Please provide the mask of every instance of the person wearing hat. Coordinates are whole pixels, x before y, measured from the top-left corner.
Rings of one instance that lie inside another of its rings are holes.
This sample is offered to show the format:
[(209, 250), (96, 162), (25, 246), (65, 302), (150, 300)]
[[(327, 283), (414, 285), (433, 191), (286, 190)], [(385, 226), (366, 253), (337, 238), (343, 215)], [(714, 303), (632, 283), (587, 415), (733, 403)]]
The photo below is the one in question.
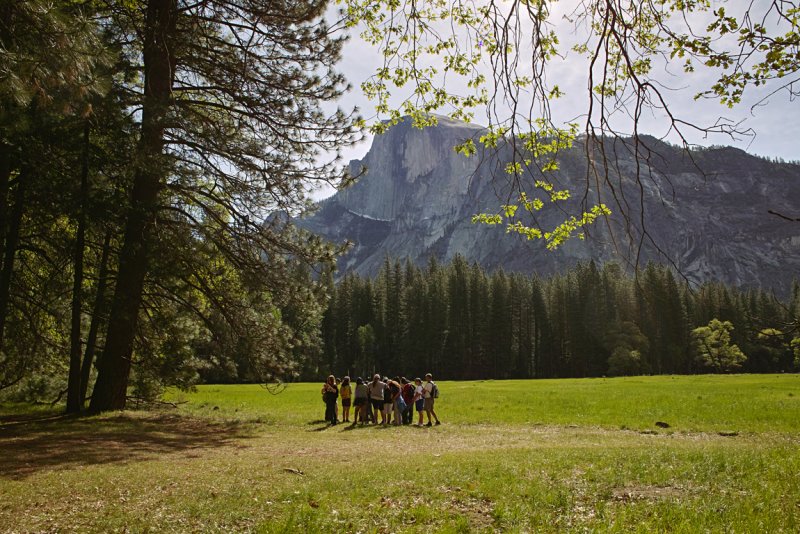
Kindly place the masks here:
[(432, 426), (432, 418), (436, 419), (436, 426), (441, 424), (434, 410), (434, 404), (436, 396), (435, 391), (437, 387), (433, 381), (431, 372), (425, 375), (426, 383), (423, 387), (424, 408), (427, 415), (427, 422), (426, 426)]

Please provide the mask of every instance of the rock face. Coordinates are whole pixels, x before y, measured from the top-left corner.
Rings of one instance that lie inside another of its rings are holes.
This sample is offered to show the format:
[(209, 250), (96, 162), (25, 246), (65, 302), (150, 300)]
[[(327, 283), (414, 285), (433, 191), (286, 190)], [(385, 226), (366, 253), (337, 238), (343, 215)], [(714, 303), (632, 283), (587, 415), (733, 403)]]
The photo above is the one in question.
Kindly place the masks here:
[[(470, 137), (476, 139), (483, 133), (479, 127), (441, 118), (437, 127), (418, 130), (403, 122), (376, 139), (364, 160), (350, 162), (353, 174), (366, 166), (367, 172), (356, 184), (321, 202), (318, 210), (298, 224), (335, 242), (349, 240), (355, 245), (340, 261), (340, 274), (351, 270), (363, 275), (375, 275), (387, 255), (424, 264), (431, 255), (445, 262), (460, 254), (486, 268), (549, 275), (591, 258), (600, 263), (615, 260), (630, 266), (651, 261), (671, 264), (692, 282), (718, 281), (737, 286), (770, 288), (785, 296), (793, 278), (800, 277), (800, 222), (791, 222), (769, 212), (800, 218), (800, 165), (774, 163), (733, 148), (706, 149), (690, 153), (647, 137), (635, 158), (629, 140), (608, 140), (588, 152), (583, 141), (559, 155), (560, 171), (545, 178), (572, 192), (570, 201), (547, 205), (536, 217), (542, 228), (551, 229), (569, 215), (579, 212), (583, 197), (592, 205), (599, 199), (610, 207), (614, 215), (591, 226), (586, 240), (572, 239), (555, 251), (546, 251), (544, 243), (505, 233), (503, 227), (472, 224), (471, 217), (478, 212), (497, 212), (500, 205), (513, 202), (517, 196), (502, 168), (512, 155), (507, 147), (468, 158), (456, 153), (452, 147)], [(588, 171), (587, 152), (594, 158), (599, 174)], [(542, 175), (524, 178), (529, 185)], [(604, 151), (608, 165), (600, 163)]]

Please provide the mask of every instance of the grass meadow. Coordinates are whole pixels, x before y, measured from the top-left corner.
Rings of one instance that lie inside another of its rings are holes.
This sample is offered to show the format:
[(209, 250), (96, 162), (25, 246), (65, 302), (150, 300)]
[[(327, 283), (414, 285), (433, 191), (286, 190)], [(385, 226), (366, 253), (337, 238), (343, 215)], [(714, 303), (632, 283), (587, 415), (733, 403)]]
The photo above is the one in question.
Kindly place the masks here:
[(165, 399), (177, 406), (75, 418), (17, 405), (0, 405), (0, 530), (8, 532), (604, 532), (800, 532), (800, 375), (740, 375), (520, 381), (441, 382), (437, 411), (444, 424), (433, 428), (325, 426), (318, 384), (291, 384), (278, 394), (257, 385), (202, 386), (192, 393), (172, 392)]

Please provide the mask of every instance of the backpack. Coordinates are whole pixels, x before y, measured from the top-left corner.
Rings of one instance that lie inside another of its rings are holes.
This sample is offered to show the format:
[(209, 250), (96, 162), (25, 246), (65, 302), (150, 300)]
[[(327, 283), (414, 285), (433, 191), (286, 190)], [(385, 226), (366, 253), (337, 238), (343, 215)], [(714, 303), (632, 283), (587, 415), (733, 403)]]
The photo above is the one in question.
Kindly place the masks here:
[(431, 398), (438, 399), (439, 397), (439, 389), (436, 383), (432, 382), (432, 388), (430, 393), (431, 397)]

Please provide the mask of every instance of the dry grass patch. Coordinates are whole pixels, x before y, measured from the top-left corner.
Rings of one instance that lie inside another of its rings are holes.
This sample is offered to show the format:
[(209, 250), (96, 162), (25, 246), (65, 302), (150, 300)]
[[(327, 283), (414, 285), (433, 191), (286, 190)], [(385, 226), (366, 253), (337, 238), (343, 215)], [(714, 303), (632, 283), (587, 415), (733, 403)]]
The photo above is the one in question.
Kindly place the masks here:
[(685, 497), (689, 493), (686, 489), (670, 486), (662, 487), (656, 486), (629, 486), (621, 488), (615, 488), (612, 494), (613, 500), (620, 502), (645, 501), (654, 501), (666, 499), (679, 499)]

